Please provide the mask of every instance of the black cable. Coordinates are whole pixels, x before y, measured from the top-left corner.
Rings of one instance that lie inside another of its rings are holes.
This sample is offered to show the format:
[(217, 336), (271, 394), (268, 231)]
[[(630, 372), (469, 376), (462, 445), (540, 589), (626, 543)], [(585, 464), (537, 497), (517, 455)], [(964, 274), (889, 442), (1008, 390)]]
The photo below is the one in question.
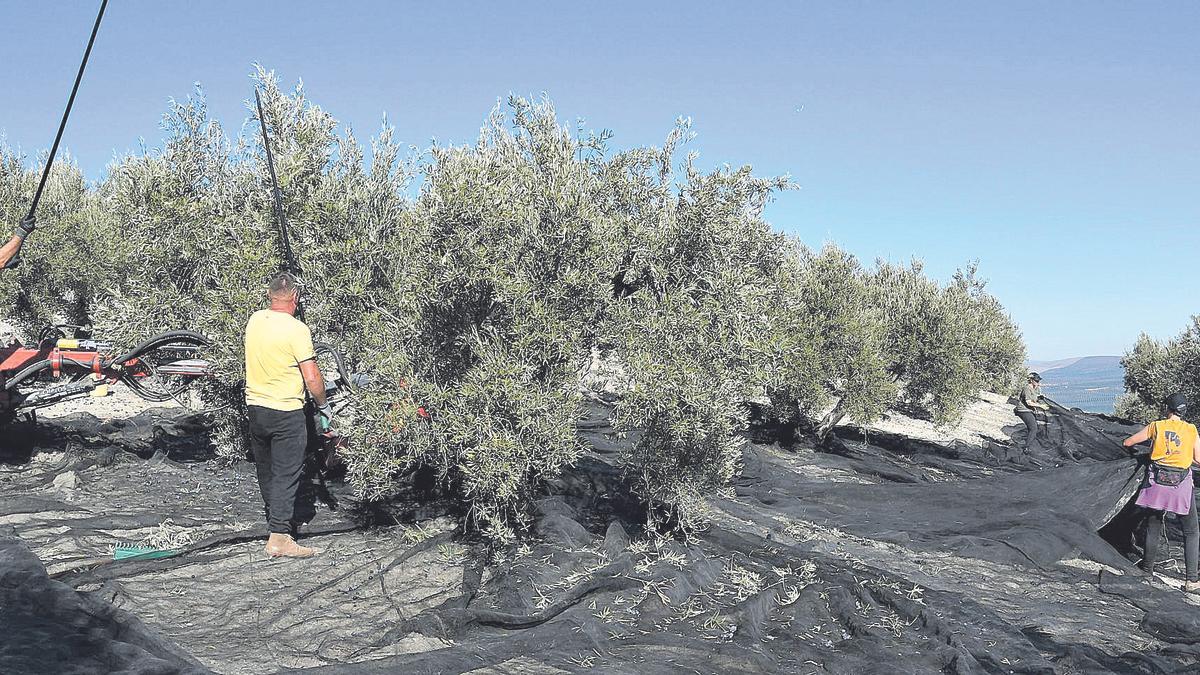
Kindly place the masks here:
[(126, 376), (120, 380), (132, 391), (141, 398), (148, 401), (161, 403), (171, 400), (188, 389), (186, 384), (175, 390), (164, 392), (151, 389), (143, 385), (136, 377)]
[(165, 391), (156, 390), (145, 386), (136, 376), (126, 375), (120, 379), (127, 386), (139, 397), (152, 402), (165, 402), (173, 399), (182, 394), (187, 390), (191, 383), (186, 382), (175, 388)]
[[(164, 333), (151, 337), (124, 355), (110, 362), (114, 364), (125, 365), (131, 360), (141, 357), (151, 350), (179, 343), (190, 343), (185, 346), (198, 347), (210, 346), (211, 342), (201, 334), (184, 330), (178, 330)], [(165, 391), (156, 390), (146, 386), (141, 382), (140, 378), (132, 373), (126, 371), (121, 373), (120, 380), (142, 399), (160, 403), (174, 399), (188, 389), (191, 383), (185, 383), (176, 388)], [(147, 363), (152, 375), (157, 374), (152, 365)]]
[(323, 352), (329, 354), (334, 360), (336, 369), (340, 378), (348, 389), (352, 389), (352, 384), (344, 362), (344, 357), (341, 352), (331, 345), (323, 342), (314, 343), (314, 351), (319, 354)]
[[(47, 368), (52, 367), (53, 363), (49, 358), (30, 364), (10, 378), (5, 385), (5, 390), (12, 390), (29, 377)], [(62, 361), (83, 368), (91, 369), (94, 365), (89, 362), (81, 362), (68, 357), (62, 357)]]
[(67, 337), (58, 325), (50, 325), (42, 329), (38, 336), (37, 343), (39, 345), (48, 340), (56, 339), (53, 334), (57, 334), (61, 338)]
[[(190, 331), (169, 331), (150, 338), (126, 354), (101, 364), (104, 370), (115, 364), (123, 365), (153, 349), (172, 342), (192, 342), (195, 347), (209, 346), (211, 342), (201, 334)], [(13, 390), (26, 379), (53, 365), (51, 360), (46, 359), (30, 364), (7, 380), (4, 390)], [(148, 399), (157, 402), (164, 402), (178, 393), (161, 398), (164, 394), (156, 393), (143, 386), (133, 377), (124, 373), (120, 379), (136, 391), (146, 392), (155, 397)], [(62, 361), (75, 365), (81, 368), (92, 369), (93, 363), (83, 362), (67, 357), (62, 357)]]
[(52, 366), (52, 362), (48, 359), (32, 363), (14, 375), (5, 383), (5, 390), (12, 390), (23, 381), (29, 377), (44, 369)]
[(191, 346), (202, 347), (211, 346), (211, 341), (201, 334), (192, 331), (182, 330), (176, 330), (163, 333), (149, 338), (130, 351), (110, 361), (109, 364), (116, 364), (123, 365), (150, 350), (164, 345), (171, 342), (192, 342)]

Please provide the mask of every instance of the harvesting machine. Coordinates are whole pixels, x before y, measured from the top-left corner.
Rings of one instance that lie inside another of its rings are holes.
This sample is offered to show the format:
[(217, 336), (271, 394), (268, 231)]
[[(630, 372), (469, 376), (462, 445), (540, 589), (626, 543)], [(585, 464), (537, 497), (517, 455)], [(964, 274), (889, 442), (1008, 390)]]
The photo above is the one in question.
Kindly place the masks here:
[(121, 383), (143, 399), (154, 402), (164, 402), (182, 397), (193, 383), (209, 374), (209, 364), (203, 357), (203, 350), (210, 345), (209, 340), (200, 334), (185, 330), (169, 331), (150, 338), (128, 351), (117, 352), (111, 344), (84, 337), (67, 337), (65, 329), (80, 329), (73, 326), (55, 326), (43, 330), (35, 342), (27, 344), (16, 342), (0, 347), (0, 427), (6, 426), (20, 414), (76, 398), (107, 395), (110, 385)]

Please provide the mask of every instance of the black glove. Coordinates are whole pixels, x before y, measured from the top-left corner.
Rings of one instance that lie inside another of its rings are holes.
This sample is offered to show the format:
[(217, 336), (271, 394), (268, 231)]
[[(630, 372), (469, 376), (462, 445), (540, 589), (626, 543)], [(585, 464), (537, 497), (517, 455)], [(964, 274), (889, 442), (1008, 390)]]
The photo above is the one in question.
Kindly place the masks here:
[(17, 236), (23, 239), (29, 236), (36, 228), (36, 216), (31, 214), (21, 220), (14, 233)]

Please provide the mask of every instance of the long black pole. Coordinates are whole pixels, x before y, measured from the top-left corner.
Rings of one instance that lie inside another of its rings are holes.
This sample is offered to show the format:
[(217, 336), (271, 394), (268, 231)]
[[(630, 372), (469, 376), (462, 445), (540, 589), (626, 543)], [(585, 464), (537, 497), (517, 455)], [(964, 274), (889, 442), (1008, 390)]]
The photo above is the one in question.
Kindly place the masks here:
[(275, 169), (262, 105), (259, 91), (255, 87), (255, 96), (263, 143), (266, 155), (272, 186), (274, 209), (279, 229), (285, 270), (300, 276), (301, 271), (292, 251), (282, 202), (282, 198)]
[(28, 213), (28, 217), (32, 218), (34, 216), (50, 172), (74, 102), (99, 29), (108, 0), (102, 0), (88, 43), (76, 76), (72, 90), (65, 109), (52, 147)]

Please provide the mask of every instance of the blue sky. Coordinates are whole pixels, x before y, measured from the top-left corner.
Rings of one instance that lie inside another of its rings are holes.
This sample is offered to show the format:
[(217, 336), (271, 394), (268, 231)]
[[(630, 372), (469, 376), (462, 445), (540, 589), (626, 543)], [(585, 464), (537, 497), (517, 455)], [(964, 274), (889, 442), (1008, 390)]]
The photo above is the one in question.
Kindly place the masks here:
[[(939, 278), (973, 258), (1023, 330), (1033, 359), (1121, 353), (1142, 330), (1163, 338), (1180, 330), (1196, 308), (1200, 277), (1190, 271), (1200, 249), (1200, 48), (1200, 3), (1056, 2), (598, 3), (204, 2), (111, 1), (64, 143), (91, 179), (117, 154), (159, 142), (158, 121), (170, 97), (184, 98), (201, 82), (213, 113), (234, 133), (243, 123), (252, 62), (274, 69), (286, 84), (302, 77), (310, 97), (363, 136), (376, 132), (384, 112), (407, 144), (470, 142), (493, 103), (510, 92), (550, 96), (566, 123), (583, 116), (591, 128), (613, 128), (615, 147), (660, 143), (677, 115), (692, 117), (702, 165), (751, 164), (762, 174), (790, 174), (801, 187), (770, 204), (768, 220), (814, 245), (832, 239), (865, 260), (922, 258)], [(9, 145), (32, 153), (49, 146), (98, 3), (0, 0), (0, 130)]]

